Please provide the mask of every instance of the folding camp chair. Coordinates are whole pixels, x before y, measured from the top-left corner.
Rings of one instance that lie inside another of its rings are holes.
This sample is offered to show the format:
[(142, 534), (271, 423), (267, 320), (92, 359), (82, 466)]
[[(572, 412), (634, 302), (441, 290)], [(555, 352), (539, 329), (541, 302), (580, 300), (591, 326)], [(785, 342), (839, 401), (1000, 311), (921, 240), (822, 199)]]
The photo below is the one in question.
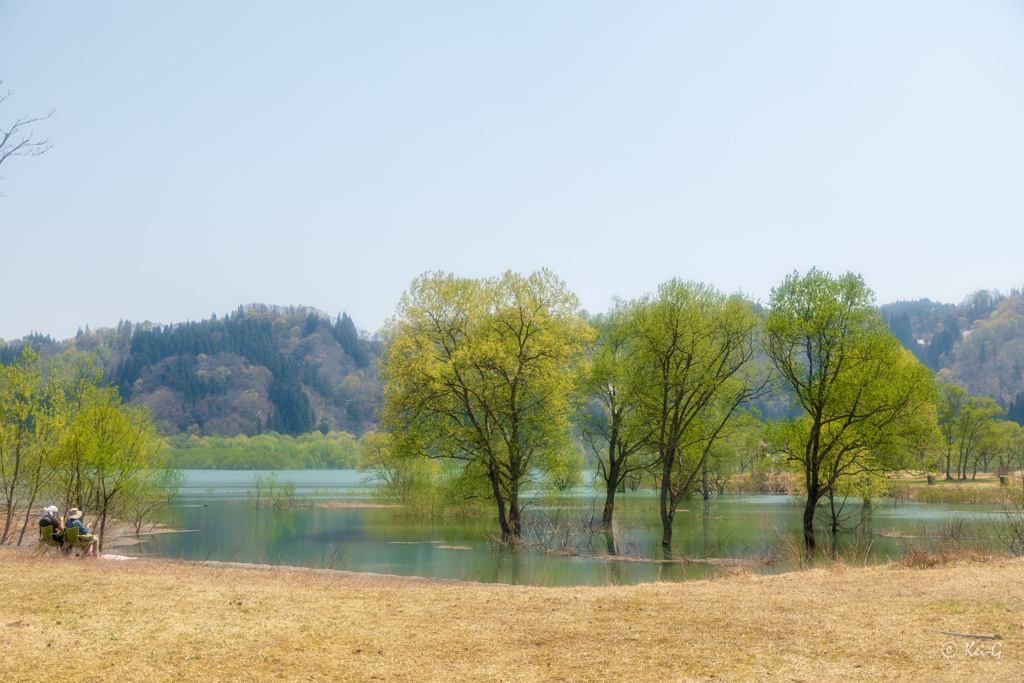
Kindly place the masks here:
[(94, 535), (88, 535), (88, 538), (81, 538), (79, 527), (74, 526), (70, 526), (65, 529), (65, 548), (68, 550), (75, 548), (85, 550), (95, 540), (98, 548), (98, 537)]
[(64, 544), (63, 539), (59, 536), (53, 536), (53, 526), (48, 525), (40, 527), (40, 536), (39, 540), (41, 545), (46, 548), (53, 547), (61, 549)]

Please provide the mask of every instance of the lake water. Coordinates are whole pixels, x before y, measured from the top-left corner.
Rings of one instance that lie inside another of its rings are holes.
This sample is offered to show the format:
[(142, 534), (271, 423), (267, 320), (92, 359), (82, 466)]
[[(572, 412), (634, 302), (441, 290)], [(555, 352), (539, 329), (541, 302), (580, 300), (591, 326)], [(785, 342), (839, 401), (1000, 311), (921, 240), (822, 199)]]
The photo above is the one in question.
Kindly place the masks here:
[[(706, 504), (699, 499), (687, 501), (674, 520), (673, 561), (664, 561), (656, 493), (635, 492), (618, 495), (614, 535), (588, 531), (599, 526), (603, 496), (588, 488), (577, 489), (557, 506), (528, 505), (524, 516), (529, 524), (532, 549), (504, 550), (493, 541), (499, 532), (494, 519), (412, 519), (393, 508), (355, 507), (324, 507), (332, 500), (370, 503), (373, 486), (364, 473), (349, 470), (276, 472), (278, 482), (296, 484), (296, 497), (305, 504), (295, 509), (275, 511), (251, 504), (255, 477), (270, 478), (271, 472), (208, 470), (186, 470), (186, 486), (170, 512), (172, 525), (189, 532), (155, 536), (132, 551), (189, 559), (267, 563), (517, 584), (562, 585), (604, 585), (705, 577), (718, 571), (718, 558), (759, 558), (764, 571), (786, 570), (784, 547), (799, 543), (802, 507), (789, 496), (723, 495)], [(943, 527), (963, 525), (978, 530), (999, 518), (993, 507), (880, 502), (866, 513), (851, 501), (849, 525), (861, 522), (858, 533), (840, 533), (835, 541), (841, 553), (875, 562), (898, 556), (904, 544), (932, 545)]]

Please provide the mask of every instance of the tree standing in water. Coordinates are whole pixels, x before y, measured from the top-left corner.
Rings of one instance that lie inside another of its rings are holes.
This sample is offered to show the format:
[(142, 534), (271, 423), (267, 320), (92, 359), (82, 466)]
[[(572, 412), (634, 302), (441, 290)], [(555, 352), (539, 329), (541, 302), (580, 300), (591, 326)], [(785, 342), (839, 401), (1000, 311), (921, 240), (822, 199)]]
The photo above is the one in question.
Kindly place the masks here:
[(833, 490), (840, 477), (900, 469), (909, 455), (934, 436), (936, 391), (929, 371), (898, 343), (873, 305), (873, 294), (860, 276), (850, 273), (838, 278), (814, 269), (804, 276), (794, 273), (772, 292), (765, 326), (766, 350), (801, 411), (800, 417), (774, 424), (771, 439), (777, 449), (802, 470), (807, 497), (803, 519), (804, 542), (808, 549), (815, 548), (814, 517), (819, 500)]
[(571, 396), (592, 331), (578, 313), (578, 299), (555, 274), (545, 270), (526, 277), (510, 272), (499, 278), (473, 280), (440, 273), (417, 277), (399, 302), (396, 315), (386, 322), (381, 362), (384, 389), (383, 424), (392, 437), (392, 450), (400, 457), (432, 457), (458, 462), (465, 476), (483, 482), (496, 506), (503, 541), (516, 543), (522, 534), (521, 490), (531, 477), (559, 469), (571, 443)]
[(670, 547), (675, 511), (680, 501), (691, 491), (717, 440), (740, 406), (760, 392), (768, 380), (755, 361), (762, 322), (752, 303), (740, 296), (727, 296), (705, 284), (672, 280), (660, 286), (657, 294), (628, 304), (628, 323), (632, 337), (627, 374), (636, 398), (638, 417), (649, 431), (648, 446), (657, 453), (660, 482), (660, 510), (663, 527), (662, 546)]
[(587, 442), (597, 458), (598, 476), (605, 484), (605, 501), (602, 516), (602, 527), (609, 532), (612, 528), (616, 492), (625, 486), (626, 482), (645, 475), (654, 467), (648, 442), (652, 431), (639, 417), (636, 389), (629, 376), (630, 351), (633, 340), (627, 318), (628, 306), (620, 302), (609, 314), (598, 316), (589, 322), (598, 336), (592, 346), (591, 362), (582, 382), (579, 430), (583, 440)]

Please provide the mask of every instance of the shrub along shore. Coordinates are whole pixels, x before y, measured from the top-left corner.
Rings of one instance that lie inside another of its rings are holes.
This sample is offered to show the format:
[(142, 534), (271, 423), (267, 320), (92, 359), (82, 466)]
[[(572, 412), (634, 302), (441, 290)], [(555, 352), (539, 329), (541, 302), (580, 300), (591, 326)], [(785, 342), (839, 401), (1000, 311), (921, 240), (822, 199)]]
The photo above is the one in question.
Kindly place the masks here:
[(884, 680), (1018, 680), (1024, 659), (1024, 560), (967, 555), (928, 569), (894, 563), (860, 569), (838, 564), (828, 568), (765, 576), (740, 570), (713, 580), (621, 586), (548, 588), (469, 583), (284, 567), (157, 560), (109, 561), (46, 556), (8, 548), (0, 551), (0, 667), (5, 681), (334, 680), (454, 681), (505, 680)]

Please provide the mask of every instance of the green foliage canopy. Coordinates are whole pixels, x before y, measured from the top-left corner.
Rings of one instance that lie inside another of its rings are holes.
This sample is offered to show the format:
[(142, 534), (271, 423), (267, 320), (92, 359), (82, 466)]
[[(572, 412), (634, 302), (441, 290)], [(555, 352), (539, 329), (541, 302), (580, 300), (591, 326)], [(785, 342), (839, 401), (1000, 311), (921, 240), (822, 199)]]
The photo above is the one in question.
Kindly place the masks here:
[(713, 447), (738, 408), (765, 387), (766, 377), (754, 361), (758, 347), (761, 321), (750, 302), (741, 296), (727, 296), (704, 284), (672, 280), (660, 286), (657, 295), (629, 303), (627, 317), (632, 337), (627, 374), (637, 401), (637, 415), (649, 431), (648, 444), (658, 454), (661, 481), (660, 506), (663, 525), (663, 545), (670, 546), (675, 507), (690, 492)]
[(383, 426), (392, 436), (394, 452), (404, 457), (426, 457), (458, 461), (467, 477), (483, 479), (495, 504), (503, 539), (513, 542), (522, 535), (520, 489), (535, 475), (557, 471), (570, 449), (570, 396), (582, 364), (583, 349), (593, 333), (578, 313), (578, 299), (554, 273), (544, 270), (525, 277), (510, 271), (499, 278), (465, 279), (442, 273), (428, 274), (414, 280), (385, 326), (381, 366), (384, 387)]
[(164, 463), (156, 456), (160, 445), (147, 408), (123, 406), (116, 388), (100, 386), (100, 372), (84, 356), (69, 363), (55, 362), (45, 369), (37, 352), (27, 345), (17, 362), (0, 368), (0, 479), (4, 516), (0, 542), (13, 540), (15, 509), (24, 511), (17, 540), (20, 544), (39, 500), (45, 496), (63, 510), (73, 505), (98, 516), (98, 531), (102, 540), (109, 516), (129, 516), (129, 509), (139, 510), (139, 501), (146, 499), (150, 510), (159, 505), (159, 497), (168, 495), (175, 482), (158, 474)]
[(168, 462), (174, 467), (188, 469), (255, 469), (274, 470), (297, 469), (355, 469), (359, 464), (368, 432), (359, 439), (345, 431), (331, 431), (326, 434), (317, 431), (295, 437), (271, 432), (255, 436), (238, 435), (233, 437), (217, 436), (177, 435), (166, 439), (165, 454)]
[(901, 347), (873, 306), (873, 295), (860, 276), (850, 273), (838, 278), (814, 269), (803, 276), (794, 273), (772, 292), (765, 328), (768, 354), (801, 410), (802, 416), (774, 424), (770, 434), (773, 446), (801, 469), (807, 494), (803, 525), (806, 546), (815, 547), (813, 527), (815, 508), (821, 497), (832, 491), (841, 477), (902, 468), (909, 453), (918, 451), (935, 438), (935, 391), (930, 372)]
[(630, 380), (630, 354), (635, 341), (628, 321), (629, 305), (620, 301), (608, 315), (598, 315), (589, 322), (597, 334), (590, 351), (591, 362), (581, 381), (579, 389), (580, 401), (577, 420), (580, 435), (596, 456), (598, 476), (605, 486), (605, 501), (602, 518), (603, 528), (612, 529), (615, 493), (629, 482), (636, 482), (652, 469), (656, 461), (649, 446), (651, 426), (640, 418), (636, 383)]

